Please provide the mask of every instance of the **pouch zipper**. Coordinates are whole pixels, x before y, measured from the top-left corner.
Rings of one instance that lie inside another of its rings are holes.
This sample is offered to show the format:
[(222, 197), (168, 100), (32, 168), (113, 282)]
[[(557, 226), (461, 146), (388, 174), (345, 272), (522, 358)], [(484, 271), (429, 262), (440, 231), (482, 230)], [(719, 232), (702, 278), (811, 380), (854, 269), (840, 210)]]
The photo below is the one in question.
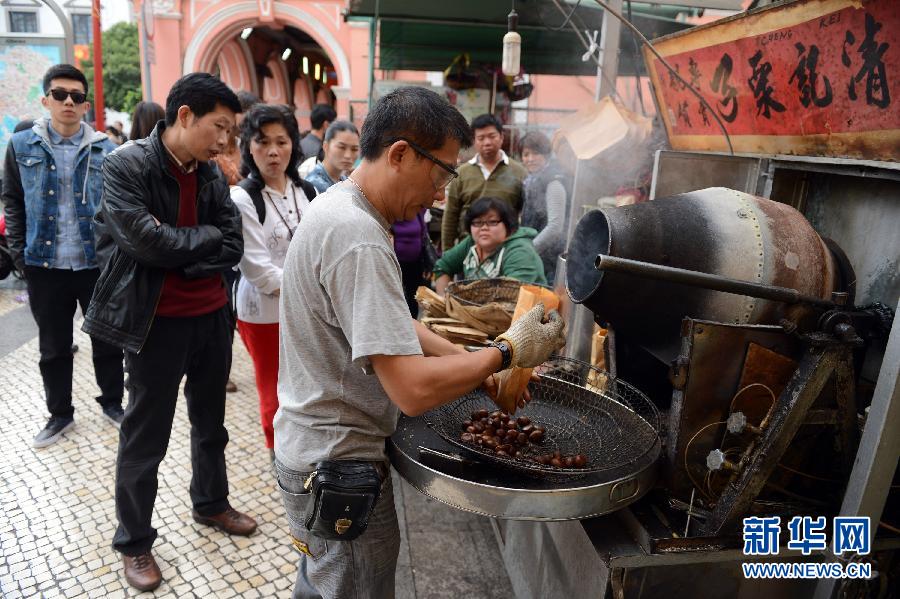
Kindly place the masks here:
[(310, 489), (312, 485), (313, 480), (317, 474), (317, 470), (314, 470), (307, 478), (304, 483), (304, 490), (308, 492)]

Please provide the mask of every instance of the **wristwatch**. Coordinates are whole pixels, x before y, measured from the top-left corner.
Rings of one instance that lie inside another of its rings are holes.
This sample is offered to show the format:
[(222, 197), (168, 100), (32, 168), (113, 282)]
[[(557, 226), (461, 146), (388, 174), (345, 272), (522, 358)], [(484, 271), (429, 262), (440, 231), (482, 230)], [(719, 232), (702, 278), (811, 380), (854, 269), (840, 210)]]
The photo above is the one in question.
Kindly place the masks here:
[(498, 372), (509, 368), (512, 360), (512, 350), (508, 342), (503, 340), (491, 342), (489, 346), (497, 348), (501, 353), (502, 359), (502, 363), (500, 367), (497, 371)]

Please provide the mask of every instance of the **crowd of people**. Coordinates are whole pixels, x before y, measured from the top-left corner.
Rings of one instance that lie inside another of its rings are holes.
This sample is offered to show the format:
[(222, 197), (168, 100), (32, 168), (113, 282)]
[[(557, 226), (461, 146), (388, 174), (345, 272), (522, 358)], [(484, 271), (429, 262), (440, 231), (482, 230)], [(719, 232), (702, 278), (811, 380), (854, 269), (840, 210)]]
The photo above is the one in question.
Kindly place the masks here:
[[(158, 534), (151, 524), (159, 466), (166, 453), (182, 378), (191, 430), (193, 519), (233, 535), (252, 535), (257, 522), (231, 505), (224, 452), (228, 440), (225, 407), (235, 327), (253, 362), (264, 439), (284, 502), (293, 545), (301, 552), (294, 597), (391, 597), (400, 538), (384, 443), (393, 432), (400, 412), (414, 416), (451, 401), (478, 386), (495, 395), (494, 373), (509, 367), (536, 367), (563, 344), (563, 322), (538, 305), (482, 351), (468, 352), (436, 335), (416, 321), (415, 288), (432, 280), (440, 294), (453, 278), (510, 277), (537, 284), (549, 284), (566, 228), (570, 188), (543, 135), (530, 133), (521, 144), (524, 167), (503, 152), (503, 125), (492, 115), (478, 116), (470, 125), (444, 98), (419, 87), (400, 88), (375, 103), (360, 131), (325, 104), (312, 108), (312, 130), (302, 137), (293, 110), (232, 90), (211, 74), (190, 73), (171, 86), (165, 107), (142, 101), (135, 110), (127, 144), (121, 125), (103, 135), (86, 124), (88, 82), (81, 71), (70, 65), (54, 65), (43, 78), (43, 102), (50, 114), (13, 135), (7, 150), (2, 194), (10, 253), (25, 278), (39, 334), (40, 366), (49, 418), (32, 443), (39, 448), (54, 443), (75, 424), (72, 397), (72, 323), (78, 304), (85, 316), (83, 330), (90, 335), (101, 413), (120, 430), (115, 485), (117, 525), (111, 544), (123, 557), (125, 579), (138, 590), (153, 590), (162, 580), (151, 550)], [(345, 520), (330, 521), (332, 497), (317, 484), (316, 476), (352, 471), (357, 484)], [(428, 234), (428, 208), (446, 198), (439, 258)], [(459, 165), (460, 152), (475, 142), (476, 156)], [(128, 403), (122, 409), (127, 370)]]

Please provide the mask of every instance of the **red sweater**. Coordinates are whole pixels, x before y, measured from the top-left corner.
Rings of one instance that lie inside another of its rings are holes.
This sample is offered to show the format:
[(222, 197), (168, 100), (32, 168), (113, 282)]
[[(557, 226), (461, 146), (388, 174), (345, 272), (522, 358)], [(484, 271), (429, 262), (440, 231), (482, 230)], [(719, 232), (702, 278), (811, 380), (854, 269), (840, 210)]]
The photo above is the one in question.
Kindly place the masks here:
[[(219, 275), (193, 279), (187, 279), (178, 270), (168, 270), (166, 275), (156, 312), (157, 316), (170, 317), (189, 317), (207, 314), (219, 309), (226, 304), (228, 300), (223, 277)], [(197, 171), (186, 174), (170, 161), (170, 171), (176, 179), (180, 187), (178, 227), (189, 227), (197, 225)]]

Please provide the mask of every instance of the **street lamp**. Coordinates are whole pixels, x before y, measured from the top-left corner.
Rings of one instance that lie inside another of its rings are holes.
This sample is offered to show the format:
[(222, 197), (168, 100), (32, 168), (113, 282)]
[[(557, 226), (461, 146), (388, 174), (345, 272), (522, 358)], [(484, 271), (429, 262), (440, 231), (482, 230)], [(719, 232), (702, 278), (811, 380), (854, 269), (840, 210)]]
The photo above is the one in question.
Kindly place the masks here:
[(506, 76), (515, 76), (519, 74), (520, 70), (521, 46), (521, 36), (516, 30), (518, 22), (518, 16), (513, 5), (512, 9), (508, 16), (508, 31), (503, 38), (502, 71)]
[(244, 29), (243, 29), (240, 35), (241, 39), (246, 40), (249, 38), (253, 31), (253, 27), (248, 27)]
[(287, 61), (291, 55), (292, 51), (292, 49), (290, 48), (286, 48), (283, 52), (281, 56), (281, 57), (283, 61)]
[(304, 75), (309, 75), (309, 64), (308, 57), (304, 56), (302, 58), (302, 70)]

